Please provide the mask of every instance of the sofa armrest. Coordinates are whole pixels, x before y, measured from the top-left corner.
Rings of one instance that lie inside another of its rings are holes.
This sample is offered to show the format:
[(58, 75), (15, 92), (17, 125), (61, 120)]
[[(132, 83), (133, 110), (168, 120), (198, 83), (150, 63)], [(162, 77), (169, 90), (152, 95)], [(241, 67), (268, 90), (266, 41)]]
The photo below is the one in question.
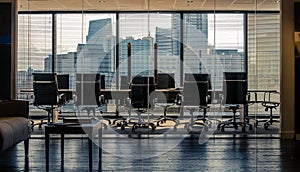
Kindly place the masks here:
[(22, 117), (29, 118), (29, 102), (24, 100), (0, 100), (0, 117), (10, 117), (14, 116), (15, 117)]

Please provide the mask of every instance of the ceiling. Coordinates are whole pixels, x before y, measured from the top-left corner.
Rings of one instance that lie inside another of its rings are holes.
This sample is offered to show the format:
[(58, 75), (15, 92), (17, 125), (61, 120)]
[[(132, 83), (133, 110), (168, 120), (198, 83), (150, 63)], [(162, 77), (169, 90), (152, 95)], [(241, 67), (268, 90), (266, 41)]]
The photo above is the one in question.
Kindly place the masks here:
[(280, 0), (19, 0), (18, 5), (18, 10), (21, 11), (149, 11), (210, 11), (214, 10), (219, 11), (219, 10), (232, 11), (243, 11), (247, 10), (254, 11), (252, 10), (263, 11), (279, 11), (280, 7)]

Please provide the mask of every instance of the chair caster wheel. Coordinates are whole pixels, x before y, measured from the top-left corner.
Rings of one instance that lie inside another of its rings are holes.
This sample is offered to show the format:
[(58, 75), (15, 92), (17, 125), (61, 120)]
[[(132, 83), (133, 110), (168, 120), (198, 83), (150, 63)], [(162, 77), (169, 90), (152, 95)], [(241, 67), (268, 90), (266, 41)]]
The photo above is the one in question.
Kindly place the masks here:
[(177, 127), (175, 125), (173, 129), (175, 131), (177, 131)]
[(117, 123), (116, 126), (118, 127), (122, 127), (121, 123)]
[(264, 129), (268, 129), (269, 126), (271, 126), (267, 123), (264, 124)]
[(234, 129), (238, 129), (238, 126), (235, 124), (233, 125)]
[(155, 131), (156, 127), (154, 125), (152, 128), (152, 131)]
[(158, 124), (161, 122), (157, 122), (157, 126), (161, 126)]
[(151, 127), (153, 132), (155, 129), (157, 127), (153, 124), (149, 124)]

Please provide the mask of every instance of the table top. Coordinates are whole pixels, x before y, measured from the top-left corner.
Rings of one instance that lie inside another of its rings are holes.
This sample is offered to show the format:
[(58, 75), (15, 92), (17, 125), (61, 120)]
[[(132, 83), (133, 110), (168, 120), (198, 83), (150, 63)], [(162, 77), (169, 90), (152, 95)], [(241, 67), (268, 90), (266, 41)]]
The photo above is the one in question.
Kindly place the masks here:
[(89, 132), (93, 132), (96, 130), (97, 130), (101, 129), (102, 125), (102, 121), (100, 120), (92, 120), (92, 122), (87, 124), (88, 123), (82, 123), (84, 124), (78, 123), (67, 123), (59, 122), (51, 124), (45, 126), (45, 134), (53, 133), (54, 134), (88, 134)]
[(251, 92), (277, 92), (277, 90), (273, 90), (261, 89), (249, 89), (246, 91)]

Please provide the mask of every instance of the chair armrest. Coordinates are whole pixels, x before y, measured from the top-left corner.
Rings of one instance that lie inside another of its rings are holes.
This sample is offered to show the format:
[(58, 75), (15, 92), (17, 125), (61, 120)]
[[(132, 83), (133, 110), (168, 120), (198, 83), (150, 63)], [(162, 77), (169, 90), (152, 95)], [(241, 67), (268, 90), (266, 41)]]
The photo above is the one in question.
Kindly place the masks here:
[(60, 95), (59, 93), (58, 100), (58, 104), (59, 106), (62, 105), (66, 104), (67, 100), (65, 93), (61, 93)]
[(175, 102), (177, 105), (181, 105), (183, 100), (183, 95), (179, 94), (177, 94), (176, 97)]
[(6, 100), (4, 101), (0, 101), (0, 117), (22, 117), (29, 118), (29, 102), (24, 100)]

